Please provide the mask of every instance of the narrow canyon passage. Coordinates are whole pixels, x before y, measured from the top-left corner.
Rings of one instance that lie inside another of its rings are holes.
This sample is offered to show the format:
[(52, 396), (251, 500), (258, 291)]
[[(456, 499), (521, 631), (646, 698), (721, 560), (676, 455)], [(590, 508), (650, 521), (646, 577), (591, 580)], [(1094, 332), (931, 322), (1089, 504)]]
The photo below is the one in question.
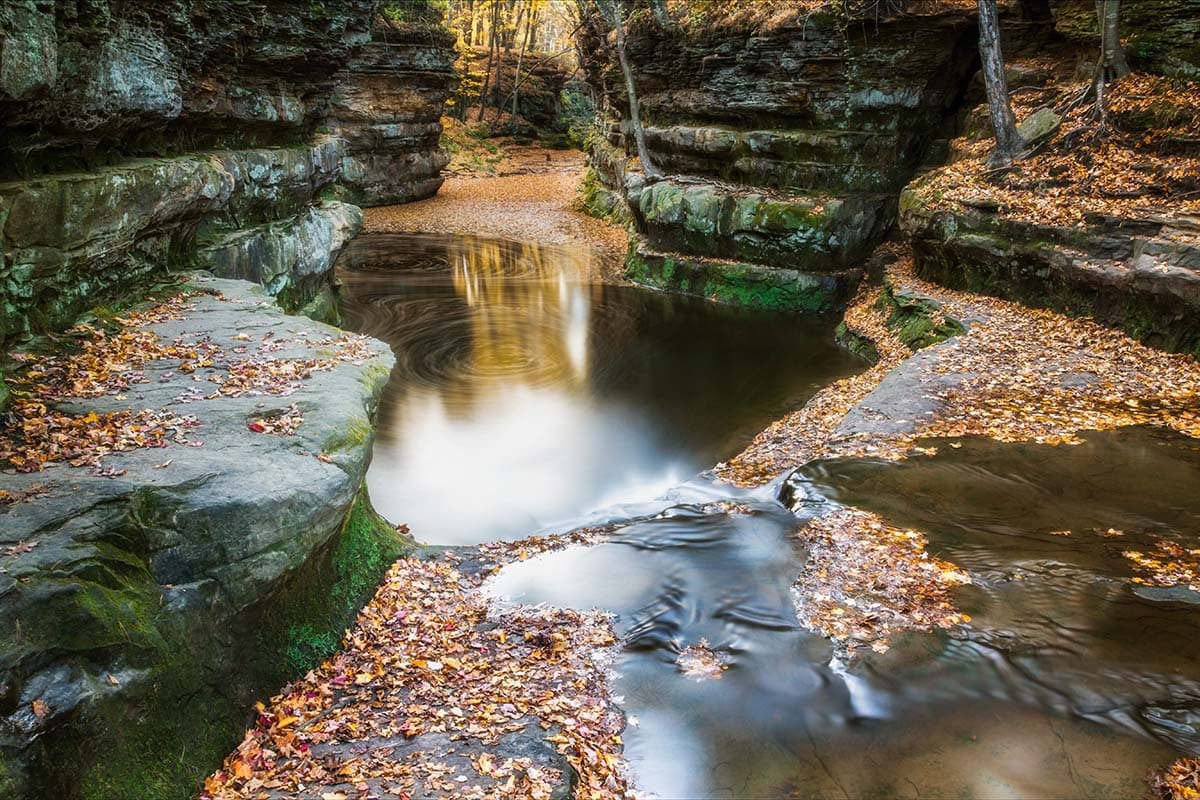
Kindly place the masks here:
[(779, 798), (1200, 798), (1200, 0), (0, 0), (0, 800), (775, 800)]

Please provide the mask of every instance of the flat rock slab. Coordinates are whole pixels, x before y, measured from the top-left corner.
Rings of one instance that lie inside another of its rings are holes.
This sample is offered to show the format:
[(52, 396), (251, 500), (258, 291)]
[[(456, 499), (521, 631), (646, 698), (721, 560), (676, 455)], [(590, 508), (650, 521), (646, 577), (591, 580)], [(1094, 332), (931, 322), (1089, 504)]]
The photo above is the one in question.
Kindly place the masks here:
[[(0, 763), (24, 761), (23, 751), (79, 711), (101, 698), (133, 691), (158, 670), (179, 636), (211, 663), (206, 682), (244, 704), (244, 689), (225, 688), (224, 672), (257, 654), (230, 656), (237, 643), (230, 622), (277, 594), (284, 582), (321, 553), (343, 526), (369, 463), (376, 405), (394, 360), (384, 343), (282, 312), (257, 284), (197, 275), (181, 288), (190, 295), (177, 315), (139, 327), (156, 335), (161, 343), (194, 347), (210, 357), (190, 366), (177, 359), (149, 361), (126, 387), (97, 398), (58, 403), (57, 412), (81, 415), (149, 409), (187, 419), (165, 445), (110, 453), (97, 465), (73, 467), (60, 461), (37, 473), (0, 475), (9, 503), (0, 507), (0, 617), (17, 636), (0, 636)], [(240, 394), (230, 382), (250, 371), (262, 380)], [(282, 414), (288, 423), (282, 433), (271, 421)]]

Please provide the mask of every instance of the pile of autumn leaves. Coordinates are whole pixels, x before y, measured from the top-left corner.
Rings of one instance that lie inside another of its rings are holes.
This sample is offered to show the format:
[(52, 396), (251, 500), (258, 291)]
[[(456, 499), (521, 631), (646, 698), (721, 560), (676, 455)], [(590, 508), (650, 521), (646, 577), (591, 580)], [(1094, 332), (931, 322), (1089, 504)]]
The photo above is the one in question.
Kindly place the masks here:
[(82, 324), (67, 332), (81, 343), (78, 352), (64, 355), (36, 356), (12, 355), (24, 367), (10, 379), (14, 397), (0, 428), (0, 463), (21, 472), (41, 471), (49, 463), (65, 461), (74, 466), (88, 466), (100, 470), (103, 457), (115, 452), (144, 447), (167, 447), (169, 443), (190, 444), (187, 432), (198, 425), (196, 418), (152, 410), (73, 414), (55, 410), (56, 403), (114, 395), (119, 398), (134, 384), (143, 382), (145, 365), (156, 360), (174, 360), (184, 372), (212, 364), (213, 349), (206, 345), (164, 344), (145, 326), (183, 316), (187, 304), (182, 294), (141, 313), (134, 313), (118, 320), (122, 329), (115, 333)]
[[(54, 463), (90, 468), (94, 474), (112, 477), (124, 473), (104, 465), (104, 458), (114, 453), (142, 448), (165, 448), (172, 444), (199, 447), (205, 443), (192, 434), (202, 423), (195, 415), (181, 415), (162, 409), (129, 409), (106, 412), (71, 413), (60, 404), (108, 396), (123, 402), (139, 384), (149, 383), (148, 368), (167, 369), (157, 380), (165, 382), (181, 374), (197, 384), (174, 399), (179, 403), (247, 395), (287, 396), (295, 392), (303, 381), (344, 361), (360, 363), (372, 355), (365, 337), (350, 335), (301, 341), (310, 348), (324, 351), (321, 358), (283, 358), (272, 355), (293, 342), (275, 338), (271, 332), (255, 343), (245, 334), (232, 335), (230, 344), (219, 344), (210, 338), (164, 342), (148, 326), (187, 317), (190, 294), (181, 293), (150, 308), (117, 318), (114, 330), (81, 324), (67, 332), (77, 343), (75, 351), (48, 355), (11, 355), (21, 368), (9, 379), (13, 396), (0, 424), (0, 468), (18, 472), (37, 472)], [(304, 419), (294, 404), (287, 411), (253, 420), (246, 427), (257, 433), (294, 434)], [(217, 301), (229, 301), (217, 293), (212, 295)]]
[(848, 654), (865, 645), (882, 654), (889, 649), (888, 639), (897, 631), (944, 629), (971, 621), (969, 616), (956, 610), (951, 593), (952, 587), (972, 583), (968, 574), (951, 563), (930, 556), (926, 550), (927, 540), (921, 532), (891, 527), (875, 514), (848, 507), (812, 520), (795, 535), (809, 550), (804, 570), (792, 590), (799, 618), (804, 626), (830, 638)]
[[(559, 770), (522, 758), (505, 757), (497, 743), (532, 726), (555, 746), (579, 776), (574, 796), (583, 800), (609, 800), (630, 796), (622, 771), (621, 736), (624, 720), (607, 695), (606, 651), (616, 642), (609, 618), (603, 613), (526, 607), (494, 611), (479, 588), (484, 572), (463, 569), (455, 556), (449, 554), (432, 561), (409, 558), (396, 562), (373, 601), (362, 611), (341, 652), (259, 708), (258, 724), (205, 785), (203, 800), (243, 800), (262, 797), (379, 798), (450, 796), (457, 798), (547, 798), (567, 780)], [(492, 567), (569, 544), (596, 541), (591, 531), (483, 547)], [(461, 758), (452, 764), (443, 745), (424, 747), (424, 734), (442, 734), (461, 744)], [(397, 740), (415, 744), (398, 754)]]
[[(989, 169), (986, 162), (994, 141), (989, 137), (956, 139), (952, 161), (911, 186), (929, 208), (952, 208), (961, 202), (992, 205), (1006, 216), (1035, 223), (1070, 226), (1084, 222), (1089, 215), (1136, 216), (1140, 214), (1200, 215), (1200, 103), (1200, 81), (1136, 73), (1109, 84), (1104, 125), (1097, 122), (1095, 103), (1085, 102), (1071, 107), (1071, 101), (1087, 90), (1089, 80), (1049, 80), (1043, 87), (1025, 87), (1013, 92), (1014, 111), (1020, 121), (1039, 108), (1066, 110), (1060, 128), (1046, 141), (1036, 144), (1032, 153), (1001, 173)], [(1027, 66), (1040, 70), (1045, 65), (1035, 63)]]

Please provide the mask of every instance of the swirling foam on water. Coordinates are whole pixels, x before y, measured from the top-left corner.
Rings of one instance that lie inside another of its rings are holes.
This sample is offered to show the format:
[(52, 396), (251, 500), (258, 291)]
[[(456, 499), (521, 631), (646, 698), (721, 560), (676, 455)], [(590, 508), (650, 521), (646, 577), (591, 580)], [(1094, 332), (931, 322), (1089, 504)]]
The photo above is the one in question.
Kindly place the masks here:
[(420, 540), (438, 543), (465, 543), (519, 537), (613, 503), (651, 499), (686, 477), (735, 452), (765, 424), (830, 381), (859, 367), (832, 343), (832, 321), (758, 315), (638, 289), (595, 284), (589, 251), (498, 240), (453, 237), (376, 235), (355, 239), (338, 263), (346, 297), (342, 310), (348, 326), (392, 343), (398, 362), (381, 404), (379, 430), (368, 482), (375, 505), (386, 517), (407, 523)]

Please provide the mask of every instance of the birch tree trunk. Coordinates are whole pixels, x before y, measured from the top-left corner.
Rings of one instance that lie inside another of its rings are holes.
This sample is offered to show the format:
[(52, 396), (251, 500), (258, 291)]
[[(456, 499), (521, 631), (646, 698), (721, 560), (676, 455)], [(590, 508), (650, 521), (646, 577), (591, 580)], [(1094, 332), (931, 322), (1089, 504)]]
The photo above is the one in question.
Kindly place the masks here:
[(1105, 80), (1114, 80), (1129, 74), (1130, 70), (1119, 37), (1120, 0), (1096, 0), (1097, 14), (1101, 38), (1101, 51), (1098, 69), (1102, 72)]
[(623, 75), (630, 109), (630, 120), (640, 161), (645, 175), (649, 177), (657, 177), (662, 174), (653, 164), (650, 158), (640, 117), (639, 103), (634, 79), (627, 55), (623, 15), (618, 4), (619, 0), (596, 0), (601, 15), (616, 33), (618, 58)]
[(514, 121), (518, 114), (518, 104), (519, 90), (521, 83), (521, 69), (524, 54), (529, 46), (537, 23), (538, 10), (534, 4), (535, 0), (529, 0), (529, 13), (527, 17), (525, 34), (516, 64), (512, 96), (512, 114)]
[(479, 110), (477, 116), (477, 122), (483, 120), (487, 97), (491, 82), (493, 60), (498, 45), (499, 3), (494, 3), (492, 9), (492, 22), (489, 40), (489, 49), (484, 81), (479, 98)]

